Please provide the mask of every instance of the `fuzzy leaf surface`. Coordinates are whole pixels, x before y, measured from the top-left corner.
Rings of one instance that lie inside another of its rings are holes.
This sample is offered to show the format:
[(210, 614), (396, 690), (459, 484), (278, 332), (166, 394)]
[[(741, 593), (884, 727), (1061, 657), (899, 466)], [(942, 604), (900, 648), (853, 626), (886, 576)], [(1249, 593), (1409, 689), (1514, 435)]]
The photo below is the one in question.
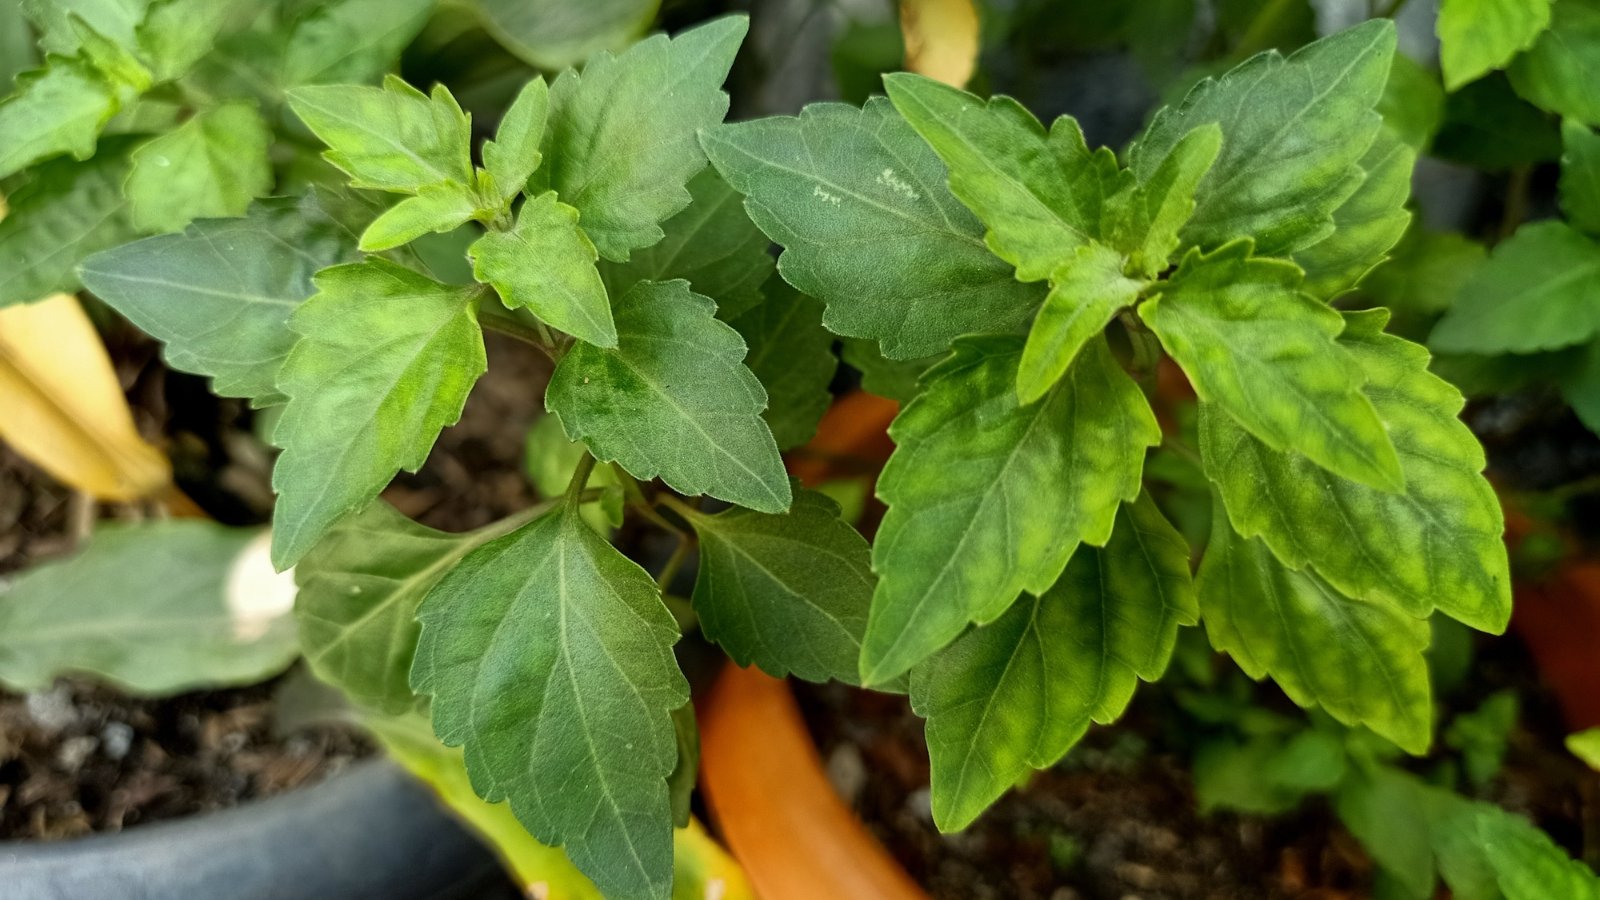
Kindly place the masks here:
[(545, 322), (592, 345), (615, 349), (619, 338), (606, 288), (596, 267), (597, 251), (579, 222), (579, 211), (557, 200), (552, 191), (523, 203), (513, 230), (487, 233), (468, 248), (477, 280), (492, 285), (508, 308), (527, 308)]
[(1249, 256), (1250, 244), (1242, 240), (1204, 256), (1193, 249), (1156, 297), (1139, 306), (1140, 315), (1184, 370), (1201, 399), (1217, 405), (1272, 449), (1295, 450), (1334, 473), (1390, 491), (1405, 485), (1396, 452), (1369, 400), (1360, 392), (1364, 374), (1336, 339), (1345, 324), (1339, 313), (1299, 292), (1300, 270), (1289, 263)]
[(1366, 726), (1416, 755), (1425, 751), (1431, 741), (1432, 707), (1425, 650), (1431, 637), (1426, 619), (1412, 617), (1386, 603), (1347, 598), (1312, 571), (1294, 571), (1281, 564), (1260, 540), (1237, 535), (1218, 509), (1198, 579), (1200, 611), (1213, 647), (1230, 655), (1251, 678), (1271, 677), (1296, 703), (1304, 707), (1320, 706), (1341, 723)]
[(785, 248), (777, 265), (786, 282), (827, 305), (823, 324), (838, 335), (876, 340), (890, 359), (913, 359), (945, 351), (953, 339), (966, 333), (1019, 331), (1043, 297), (1043, 287), (1017, 283), (1011, 266), (991, 253), (984, 242), (982, 224), (948, 191), (944, 164), (886, 100), (874, 98), (861, 109), (834, 103), (811, 104), (797, 117), (774, 117), (728, 125), (705, 132), (701, 139), (712, 162), (731, 185), (745, 195), (748, 214), (767, 235)]
[(144, 232), (178, 231), (196, 218), (216, 218), (242, 215), (252, 199), (272, 191), (273, 175), (268, 153), (272, 138), (271, 130), (250, 102), (231, 102), (202, 111), (175, 129), (140, 146), (131, 154), (132, 167), (125, 187), (134, 226)]
[(353, 235), (329, 218), (314, 199), (271, 199), (255, 203), (244, 218), (198, 220), (181, 234), (160, 235), (100, 252), (86, 260), (80, 270), (85, 287), (144, 331), (163, 342), (163, 358), (175, 369), (212, 378), (212, 389), (221, 395), (251, 399), (259, 407), (283, 401), (275, 385), (278, 372), (297, 338), (287, 324), (293, 310), (313, 292), (312, 276), (319, 270), (353, 257)]
[(524, 86), (503, 115), (494, 139), (483, 144), (481, 153), (485, 167), (504, 196), (511, 197), (521, 191), (544, 159), (540, 149), (549, 114), (549, 90), (542, 77), (535, 77)]
[(1030, 111), (1010, 97), (996, 96), (986, 103), (973, 94), (914, 73), (885, 75), (884, 84), (897, 111), (933, 149), (948, 168), (950, 189), (987, 227), (986, 242), (993, 251), (1016, 268), (1016, 277), (1023, 281), (1041, 281), (1072, 260), (1075, 252), (1100, 236), (1106, 200), (1119, 187), (1119, 168), (1110, 149), (1091, 153), (1075, 120), (1068, 116), (1056, 119), (1048, 133)]
[(1362, 181), (1359, 163), (1379, 130), (1382, 118), (1374, 111), (1384, 91), (1395, 46), (1394, 23), (1375, 19), (1315, 42), (1285, 58), (1273, 51), (1256, 55), (1220, 78), (1203, 81), (1178, 106), (1162, 109), (1130, 152), (1130, 167), (1143, 182), (1183, 137), (1202, 124), (1217, 123), (1224, 133), (1221, 153), (1197, 188), (1195, 211), (1182, 232), (1185, 242), (1208, 250), (1243, 236), (1254, 238), (1261, 256), (1282, 256), (1321, 240), (1334, 230), (1333, 213)]
[(437, 6), (437, 0), (327, 0), (310, 7), (291, 27), (282, 60), (281, 77), (285, 85), (300, 85), (373, 82), (395, 67), (401, 52), (421, 32)]
[(1114, 217), (1111, 238), (1113, 244), (1128, 252), (1131, 271), (1153, 278), (1168, 267), (1170, 257), (1182, 246), (1181, 231), (1194, 213), (1196, 188), (1215, 163), (1221, 149), (1222, 130), (1215, 122), (1195, 127), (1174, 144), (1165, 157), (1129, 188), (1108, 201), (1108, 213)]
[(1316, 297), (1332, 297), (1352, 287), (1385, 259), (1387, 253), (1403, 238), (1411, 217), (1405, 206), (1409, 197), (1416, 152), (1386, 129), (1380, 133), (1360, 163), (1365, 176), (1359, 188), (1333, 212), (1335, 230), (1327, 237), (1293, 254), (1293, 260), (1307, 273), (1302, 289)]
[(375, 218), (362, 233), (359, 247), (365, 252), (379, 252), (402, 246), (430, 233), (449, 233), (469, 220), (488, 214), (483, 201), (476, 192), (456, 181), (446, 181), (420, 187), (415, 195), (406, 197)]
[(276, 384), (289, 400), (272, 438), (283, 449), (272, 474), (278, 498), (274, 513), (273, 561), (283, 569), (295, 563), (339, 520), (369, 503), (400, 469), (415, 471), (424, 462), (440, 430), (458, 420), (469, 390), (488, 365), (476, 314), (476, 289), (446, 286), (385, 260), (370, 257), (366, 262), (324, 269), (313, 278), (318, 292), (293, 312), (289, 327), (301, 337), (285, 361)]
[(74, 291), (81, 285), (75, 268), (86, 256), (136, 238), (121, 187), (128, 171), (128, 140), (112, 139), (102, 142), (96, 155), (82, 162), (69, 159), (55, 159), (32, 169), (31, 177), (6, 198), (10, 211), (0, 222), (0, 307), (39, 300), (56, 291)]
[(1458, 390), (1428, 371), (1429, 355), (1422, 347), (1383, 333), (1384, 312), (1347, 313), (1348, 326), (1340, 340), (1369, 377), (1366, 391), (1397, 448), (1408, 486), (1404, 493), (1384, 492), (1335, 475), (1296, 454), (1271, 450), (1209, 404), (1201, 405), (1201, 445), (1207, 476), (1217, 484), (1232, 524), (1243, 536), (1260, 536), (1279, 558), (1297, 570), (1309, 564), (1339, 591), (1423, 617), (1436, 608), (1478, 629), (1497, 633), (1503, 630), (1512, 607), (1501, 511), (1494, 492), (1481, 474), (1486, 460), (1476, 438), (1457, 417), (1464, 403)]
[(743, 363), (746, 347), (736, 330), (714, 318), (714, 302), (690, 291), (686, 281), (638, 283), (614, 305), (618, 340), (615, 350), (577, 343), (560, 362), (546, 391), (546, 408), (558, 416), (570, 439), (584, 442), (600, 461), (616, 461), (638, 479), (662, 478), (672, 489), (687, 495), (705, 494), (762, 512), (781, 513), (789, 507), (791, 492), (776, 443), (760, 414), (768, 399), (759, 381)]
[(1105, 548), (1084, 548), (1074, 555), (1061, 579), (1040, 597), (1024, 596), (995, 621), (972, 629), (912, 671), (911, 698), (914, 710), (926, 719), (932, 769), (933, 813), (940, 830), (948, 832), (964, 828), (995, 800), (1033, 770), (1053, 766), (1084, 733), (1090, 722), (1110, 723), (1124, 712), (1139, 679), (1154, 681), (1166, 670), (1180, 625), (1194, 625), (1199, 615), (1186, 542), (1146, 495), (1122, 507)]
[(1144, 283), (1122, 275), (1123, 255), (1100, 244), (1092, 243), (1080, 246), (1051, 277), (1051, 289), (1032, 325), (1019, 363), (1017, 389), (1021, 402), (1027, 404), (1039, 399), (1062, 377), (1085, 344), (1100, 335), (1119, 311), (1133, 304)]
[(797, 489), (793, 506), (788, 513), (775, 515), (734, 508), (716, 515), (694, 514), (688, 518), (700, 539), (701, 563), (692, 600), (706, 637), (722, 646), (738, 664), (754, 664), (778, 678), (791, 674), (814, 682), (835, 679), (850, 684), (859, 684), (858, 658), (874, 584), (868, 542), (850, 525), (839, 518), (839, 506), (823, 494)]
[(42, 159), (65, 153), (81, 160), (91, 156), (102, 128), (117, 110), (119, 105), (115, 89), (92, 65), (78, 57), (49, 57), (44, 68), (22, 73), (17, 79), (14, 90), (0, 104), (0, 133), (6, 136), (0, 151), (0, 179), (8, 176)]
[(298, 117), (330, 148), (323, 156), (349, 176), (354, 187), (413, 194), (425, 186), (453, 180), (464, 185), (472, 183), (473, 170), (470, 157), (471, 121), (446, 89), (436, 85), (431, 98), (394, 76), (388, 76), (382, 88), (343, 84), (306, 86), (289, 91), (289, 104)]
[(1429, 345), (1439, 352), (1489, 354), (1538, 352), (1579, 344), (1600, 333), (1600, 244), (1556, 219), (1527, 224), (1493, 249), (1486, 264), (1462, 288), (1455, 301), (1429, 337)]
[(562, 73), (549, 89), (549, 124), (543, 136), (543, 184), (581, 212), (585, 230), (604, 258), (625, 262), (633, 250), (654, 244), (664, 236), (660, 223), (686, 208), (692, 199), (684, 185), (707, 164), (695, 133), (723, 122), (730, 101), (721, 88), (749, 25), (745, 17), (725, 17), (686, 31), (672, 39), (660, 34), (639, 42), (617, 56), (604, 51), (587, 61), (581, 76), (572, 69)]
[(887, 683), (948, 643), (971, 622), (986, 623), (999, 617), (1025, 591), (1037, 596), (1053, 586), (1079, 543), (1103, 545), (1110, 537), (1118, 503), (1137, 497), (1145, 449), (1161, 440), (1158, 425), (1141, 391), (1116, 363), (1104, 341), (1090, 341), (1066, 375), (1039, 402), (1021, 407), (1014, 390), (1022, 347), (1019, 338), (977, 337), (960, 341), (954, 354), (928, 372), (922, 390), (890, 426), (896, 449), (878, 482), (878, 495), (889, 505), (873, 547), (873, 566), (879, 577), (860, 662), (865, 684)]
[(472, 552), (430, 592), (419, 613), (422, 629), (412, 673), (413, 688), (432, 697), (433, 729), (447, 746), (462, 746), (474, 790), (488, 801), (508, 800), (518, 818), (541, 843), (564, 846), (571, 860), (609, 897), (667, 899), (672, 885), (672, 815), (667, 779), (679, 758), (671, 712), (689, 700), (688, 686), (671, 652), (679, 632), (651, 577), (584, 525), (574, 509), (561, 508)]

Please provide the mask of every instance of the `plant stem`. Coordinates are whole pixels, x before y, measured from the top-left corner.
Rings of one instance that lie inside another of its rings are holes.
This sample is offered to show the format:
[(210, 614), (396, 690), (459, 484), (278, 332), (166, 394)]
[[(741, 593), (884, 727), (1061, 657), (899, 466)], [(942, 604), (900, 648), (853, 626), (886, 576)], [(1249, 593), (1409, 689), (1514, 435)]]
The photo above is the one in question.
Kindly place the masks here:
[(687, 558), (692, 545), (691, 539), (685, 534), (679, 534), (677, 545), (656, 579), (659, 589), (664, 593), (669, 590), (671, 584)]
[[(680, 537), (687, 537), (686, 532), (661, 515), (655, 508), (655, 504), (645, 496), (637, 480), (619, 466), (613, 465), (613, 469), (628, 499), (628, 504), (644, 518), (661, 529)], [(670, 499), (669, 495), (662, 495), (664, 499)]]
[(569, 509), (575, 509), (581, 502), (581, 497), (593, 470), (596, 461), (592, 454), (585, 452), (578, 462), (566, 492), (564, 500)]

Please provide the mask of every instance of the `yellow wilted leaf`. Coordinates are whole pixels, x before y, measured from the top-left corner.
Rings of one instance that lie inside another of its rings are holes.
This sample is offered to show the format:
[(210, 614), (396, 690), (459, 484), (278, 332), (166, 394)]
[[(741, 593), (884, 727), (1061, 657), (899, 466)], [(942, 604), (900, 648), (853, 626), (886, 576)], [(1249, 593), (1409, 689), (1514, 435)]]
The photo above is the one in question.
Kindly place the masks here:
[(900, 7), (901, 28), (904, 36), (906, 69), (960, 88), (965, 86), (974, 73), (979, 47), (979, 17), (972, 0), (901, 0)]
[(74, 296), (59, 293), (39, 302), (0, 309), (0, 438), (59, 480), (103, 500), (124, 501), (152, 495), (170, 483), (170, 466), (163, 453), (140, 437), (102, 341)]

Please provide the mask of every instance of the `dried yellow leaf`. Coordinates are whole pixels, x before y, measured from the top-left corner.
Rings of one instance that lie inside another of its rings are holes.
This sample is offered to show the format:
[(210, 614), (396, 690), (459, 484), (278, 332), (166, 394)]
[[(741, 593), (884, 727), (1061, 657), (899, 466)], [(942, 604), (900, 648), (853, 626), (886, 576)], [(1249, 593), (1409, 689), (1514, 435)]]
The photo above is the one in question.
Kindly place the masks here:
[(973, 75), (979, 50), (979, 16), (972, 0), (901, 0), (900, 15), (905, 47), (905, 69), (957, 87), (964, 87)]
[(123, 501), (149, 496), (170, 484), (170, 466), (163, 453), (140, 437), (110, 361), (97, 332), (74, 296), (59, 293), (39, 302), (0, 309), (0, 438), (53, 476), (102, 500)]

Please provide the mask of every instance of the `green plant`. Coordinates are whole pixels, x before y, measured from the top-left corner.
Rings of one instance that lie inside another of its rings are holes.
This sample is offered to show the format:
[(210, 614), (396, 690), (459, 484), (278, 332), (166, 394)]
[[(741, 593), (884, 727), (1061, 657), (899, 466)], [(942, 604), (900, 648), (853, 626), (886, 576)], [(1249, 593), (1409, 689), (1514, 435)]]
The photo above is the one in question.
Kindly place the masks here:
[[(167, 363), (276, 414), (272, 560), (296, 571), (301, 648), (317, 674), (377, 717), (426, 711), (444, 744), (461, 747), (474, 791), (508, 806), (539, 842), (557, 846), (610, 897), (669, 895), (674, 825), (686, 823), (697, 752), (687, 683), (672, 654), (683, 627), (662, 599), (682, 563), (700, 548), (690, 619), (736, 661), (773, 672), (906, 692), (927, 723), (937, 824), (960, 830), (1031, 770), (1055, 764), (1093, 724), (1118, 719), (1139, 683), (1163, 676), (1181, 628), (1197, 624), (1253, 678), (1271, 677), (1296, 702), (1424, 753), (1435, 725), (1425, 650), (1434, 613), (1498, 634), (1511, 612), (1503, 520), (1456, 388), (1432, 372), (1425, 347), (1385, 331), (1389, 313), (1350, 305), (1407, 231), (1410, 176), (1429, 114), (1386, 20), (1364, 23), (1293, 52), (1255, 54), (1157, 114), (1124, 155), (1090, 147), (1070, 116), (1044, 127), (1016, 100), (979, 97), (908, 73), (886, 77), (887, 96), (728, 125), (722, 85), (747, 28), (738, 17), (648, 39), (512, 91), (488, 142), (444, 84), (426, 93), (387, 71), (427, 20), (427, 2), (382, 11), (394, 30), (360, 29), (372, 5), (352, 0), (320, 7), (126, 0), (119, 4), (24, 4), (51, 55), (0, 107), (0, 173), (12, 210), (0, 226), (0, 304), (82, 286), (163, 343)], [(487, 367), (485, 328), (536, 346), (554, 367), (543, 401), (562, 433), (545, 426), (533, 445), (547, 502), (469, 534), (442, 534), (375, 500), (399, 470), (417, 470)], [(869, 383), (908, 401), (890, 431), (897, 447), (876, 488), (889, 509), (871, 545), (827, 498), (788, 479), (780, 452), (806, 442), (827, 405), (835, 336)], [(677, 552), (652, 576), (608, 539), (626, 517), (677, 538)], [(1593, 153), (1572, 163), (1573, 222), (1591, 216)], [(1154, 388), (1175, 363), (1200, 398), (1197, 407)], [(1566, 113), (1549, 64), (1523, 76)], [(1190, 564), (1209, 500), (1211, 520), (1197, 577)], [(541, 63), (588, 44), (565, 38)]]

